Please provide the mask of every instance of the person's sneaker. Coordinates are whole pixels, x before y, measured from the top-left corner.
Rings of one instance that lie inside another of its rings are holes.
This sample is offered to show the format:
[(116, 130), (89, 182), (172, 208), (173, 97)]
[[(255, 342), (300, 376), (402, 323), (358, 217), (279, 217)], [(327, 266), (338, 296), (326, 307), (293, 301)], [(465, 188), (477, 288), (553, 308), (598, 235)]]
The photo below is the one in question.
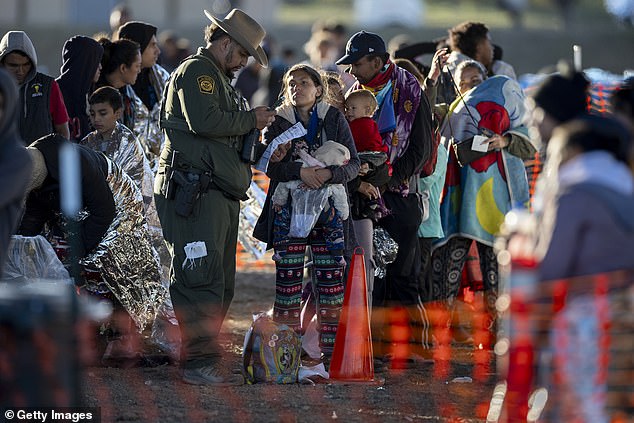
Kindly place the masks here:
[(244, 379), (242, 375), (231, 374), (226, 376), (222, 374), (218, 366), (211, 365), (198, 368), (188, 369), (184, 369), (183, 372), (182, 378), (185, 383), (196, 385), (227, 386), (236, 386), (244, 384)]

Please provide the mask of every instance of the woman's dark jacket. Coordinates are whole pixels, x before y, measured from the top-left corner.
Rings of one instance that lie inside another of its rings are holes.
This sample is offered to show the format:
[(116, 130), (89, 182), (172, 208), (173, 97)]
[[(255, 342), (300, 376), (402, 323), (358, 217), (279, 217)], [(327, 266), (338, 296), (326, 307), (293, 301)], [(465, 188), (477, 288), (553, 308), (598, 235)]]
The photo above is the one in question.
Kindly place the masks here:
[[(332, 173), (332, 177), (329, 183), (337, 183), (345, 185), (357, 176), (360, 164), (353, 139), (347, 122), (343, 114), (337, 109), (325, 103), (318, 103), (316, 110), (320, 119), (320, 125), (322, 129), (318, 134), (313, 146), (314, 150), (328, 140), (337, 142), (347, 147), (350, 152), (350, 159), (347, 165), (341, 166), (328, 166)], [(292, 154), (296, 144), (301, 140), (292, 140), (293, 145), (284, 159), (276, 163), (268, 163), (267, 175), (271, 180), (262, 213), (255, 227), (253, 235), (258, 239), (267, 243), (269, 248), (272, 247), (272, 239), (273, 217), (271, 201), (271, 197), (278, 183), (301, 179), (300, 174), (302, 163), (295, 161)], [(276, 121), (263, 133), (263, 143), (268, 145), (274, 139), (296, 123), (294, 108), (290, 106), (281, 106), (277, 111)], [(350, 257), (354, 248), (357, 244), (350, 218), (344, 221), (344, 231), (346, 250), (346, 257)]]

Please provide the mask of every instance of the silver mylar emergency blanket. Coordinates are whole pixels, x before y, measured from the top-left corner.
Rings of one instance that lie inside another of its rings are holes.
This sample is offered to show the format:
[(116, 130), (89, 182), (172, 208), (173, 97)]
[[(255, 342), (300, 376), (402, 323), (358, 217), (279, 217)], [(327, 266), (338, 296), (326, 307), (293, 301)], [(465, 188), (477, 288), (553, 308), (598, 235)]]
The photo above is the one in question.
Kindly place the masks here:
[(160, 117), (160, 100), (169, 77), (169, 73), (159, 65), (155, 63), (150, 70), (149, 77), (150, 83), (159, 99), (150, 111), (140, 98), (134, 93), (133, 89), (129, 86), (128, 94), (133, 102), (135, 114), (134, 117), (134, 133), (140, 142), (150, 163), (151, 167), (155, 175), (158, 168), (158, 159), (164, 143), (165, 137), (158, 124)]
[(266, 196), (266, 194), (256, 183), (252, 181), (247, 192), (249, 200), (240, 202), (240, 209), (238, 235), (238, 239), (246, 251), (250, 253), (257, 261), (266, 253), (266, 243), (260, 241), (252, 236), (253, 230), (262, 210)]
[(161, 284), (159, 272), (159, 263), (156, 251), (152, 248), (144, 213), (142, 195), (130, 177), (123, 172), (116, 164), (109, 160), (109, 173), (107, 181), (111, 189), (116, 207), (116, 214), (105, 235), (93, 253), (81, 260), (81, 264), (100, 272), (105, 283), (114, 296), (120, 301), (135, 322), (140, 331), (155, 318), (158, 307), (162, 304), (167, 293), (166, 288)]
[[(145, 211), (144, 215), (148, 225), (148, 229), (152, 245), (159, 255), (161, 282), (165, 288), (169, 290), (169, 274), (171, 258), (165, 244), (160, 223), (157, 212), (153, 194), (154, 176), (148, 160), (140, 142), (130, 129), (118, 122), (109, 140), (104, 141), (102, 137), (93, 132), (84, 138), (80, 143), (103, 153), (120, 167), (135, 183), (141, 192)], [(166, 295), (165, 301), (160, 310), (161, 315), (175, 325), (177, 324), (170, 297)]]
[(385, 229), (379, 226), (375, 226), (373, 233), (373, 237), (374, 253), (373, 257), (376, 264), (375, 276), (379, 278), (384, 278), (386, 274), (386, 265), (392, 263), (396, 258), (398, 251), (398, 245)]

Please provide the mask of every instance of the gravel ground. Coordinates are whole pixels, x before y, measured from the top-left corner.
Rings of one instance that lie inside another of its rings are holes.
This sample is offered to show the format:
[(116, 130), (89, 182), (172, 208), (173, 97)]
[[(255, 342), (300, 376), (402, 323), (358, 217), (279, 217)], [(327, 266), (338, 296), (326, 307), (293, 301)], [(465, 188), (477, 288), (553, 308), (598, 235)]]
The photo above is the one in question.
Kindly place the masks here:
[[(376, 383), (346, 384), (339, 382), (314, 385), (266, 385), (262, 384), (223, 388), (200, 387), (181, 383), (177, 366), (169, 363), (128, 369), (100, 367), (88, 367), (83, 373), (82, 394), (86, 406), (101, 406), (102, 422), (125, 421), (130, 422), (318, 422), (338, 420), (348, 422), (392, 422), (415, 421), (471, 422), (484, 421), (495, 382), (492, 369), (486, 382), (467, 381), (462, 383), (452, 382), (455, 377), (472, 377), (473, 349), (454, 349), (449, 371), (444, 378), (433, 377), (439, 370), (432, 361), (420, 361), (408, 370), (385, 370), (375, 374)], [(272, 272), (262, 273), (238, 273), (236, 295), (222, 330), (223, 344), (226, 351), (228, 365), (238, 367), (245, 332), (251, 321), (251, 313), (271, 308), (274, 295), (274, 281)], [(156, 354), (156, 350), (149, 341), (149, 334), (145, 334), (145, 352)], [(161, 362), (160, 354), (156, 356), (155, 365)]]

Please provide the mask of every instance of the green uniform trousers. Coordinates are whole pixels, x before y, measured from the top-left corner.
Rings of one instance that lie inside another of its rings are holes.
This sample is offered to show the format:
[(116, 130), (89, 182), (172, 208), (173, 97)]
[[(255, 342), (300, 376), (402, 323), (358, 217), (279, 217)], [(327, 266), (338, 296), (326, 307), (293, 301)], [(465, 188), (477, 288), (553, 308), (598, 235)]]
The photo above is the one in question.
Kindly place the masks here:
[[(186, 218), (177, 215), (174, 210), (174, 201), (167, 200), (161, 195), (156, 195), (156, 201), (166, 243), (172, 258), (170, 276), (171, 282), (170, 293), (182, 337), (181, 360), (183, 368), (196, 368), (216, 363), (220, 360), (221, 350), (218, 340), (218, 335), (234, 294), (236, 265), (236, 250), (239, 212), (240, 208), (239, 201), (229, 199), (217, 190), (209, 190), (196, 202), (192, 215)], [(207, 254), (199, 258), (188, 258), (185, 249), (186, 245), (203, 241)]]

